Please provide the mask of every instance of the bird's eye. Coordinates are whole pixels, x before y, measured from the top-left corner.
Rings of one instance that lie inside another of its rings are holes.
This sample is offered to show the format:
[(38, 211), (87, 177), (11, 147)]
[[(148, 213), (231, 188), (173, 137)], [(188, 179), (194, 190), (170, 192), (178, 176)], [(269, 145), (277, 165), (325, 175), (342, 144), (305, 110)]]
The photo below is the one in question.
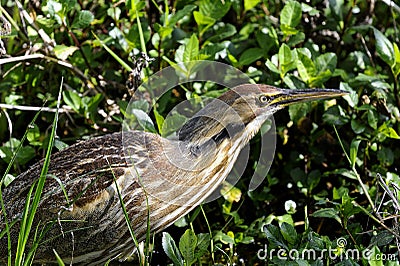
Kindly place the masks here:
[(259, 99), (262, 104), (268, 103), (270, 101), (270, 97), (269, 97), (265, 95), (261, 95), (259, 98)]

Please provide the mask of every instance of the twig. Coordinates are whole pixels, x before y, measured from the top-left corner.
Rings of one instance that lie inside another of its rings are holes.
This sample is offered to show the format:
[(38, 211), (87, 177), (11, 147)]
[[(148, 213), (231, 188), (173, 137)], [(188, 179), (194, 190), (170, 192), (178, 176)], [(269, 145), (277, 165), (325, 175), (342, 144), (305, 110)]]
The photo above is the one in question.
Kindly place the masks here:
[(400, 206), (397, 200), (397, 199), (390, 189), (386, 184), (381, 175), (378, 173), (377, 175), (379, 179), (380, 183), (379, 181), (380, 184), (388, 195), (389, 195), (397, 212), (400, 210)]
[[(376, 208), (363, 181), (362, 181), (361, 177), (356, 169), (355, 165), (354, 164), (351, 168), (351, 169), (355, 175), (364, 193), (374, 213), (377, 213)], [(350, 165), (352, 164), (351, 161), (351, 160), (347, 153), (341, 140), (337, 130), (335, 126), (334, 125), (334, 129), (340, 145)]]
[(369, 50), (364, 38), (361, 34), (358, 34), (358, 36), (359, 36), (364, 48), (366, 53), (367, 53), (369, 59), (373, 67), (375, 68), (375, 64), (371, 53)]
[[(53, 113), (57, 111), (57, 108), (41, 107), (26, 106), (18, 105), (4, 104), (0, 103), (0, 108), (9, 109), (19, 110), (24, 111), (38, 111), (49, 112), (53, 112)], [(58, 112), (63, 113), (75, 112), (68, 106), (62, 106), (58, 111)]]
[(400, 13), (400, 7), (393, 2), (395, 1), (389, 0), (382, 0), (382, 2), (383, 2), (387, 5), (391, 7), (396, 10), (396, 11)]
[[(10, 117), (6, 110), (1, 110), (4, 114), (7, 120), (9, 131), (9, 138), (11, 141), (13, 129), (13, 125)], [(12, 142), (10, 142), (11, 144), (12, 145)], [(14, 147), (10, 147), (12, 148)]]
[(30, 54), (32, 55), (27, 55), (0, 59), (0, 65), (8, 63), (10, 63), (27, 60), (36, 59), (45, 59), (51, 61), (60, 65), (61, 66), (68, 68), (76, 74), (86, 85), (89, 89), (91, 89), (95, 88), (95, 86), (85, 75), (81, 70), (71, 64), (71, 63), (54, 58), (40, 54)]
[(22, 15), (25, 19), (38, 33), (43, 40), (45, 44), (46, 44), (50, 47), (48, 48), (51, 49), (55, 46), (55, 41), (51, 39), (43, 29), (38, 28), (38, 27), (34, 22), (33, 20), (26, 11), (23, 7), (23, 5), (17, 0), (15, 1)]

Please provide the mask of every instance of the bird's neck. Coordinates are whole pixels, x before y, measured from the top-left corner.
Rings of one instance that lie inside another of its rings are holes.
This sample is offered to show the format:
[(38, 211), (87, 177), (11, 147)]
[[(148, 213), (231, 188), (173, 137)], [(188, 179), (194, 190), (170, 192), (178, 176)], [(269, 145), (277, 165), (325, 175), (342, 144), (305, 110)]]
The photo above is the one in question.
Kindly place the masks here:
[(265, 118), (257, 117), (249, 122), (236, 121), (224, 124), (214, 118), (207, 116), (195, 116), (190, 119), (181, 129), (178, 133), (178, 139), (181, 141), (186, 142), (192, 151), (197, 151), (208, 150), (213, 147), (218, 147), (225, 141), (230, 142), (230, 145), (236, 149), (242, 149), (259, 130)]

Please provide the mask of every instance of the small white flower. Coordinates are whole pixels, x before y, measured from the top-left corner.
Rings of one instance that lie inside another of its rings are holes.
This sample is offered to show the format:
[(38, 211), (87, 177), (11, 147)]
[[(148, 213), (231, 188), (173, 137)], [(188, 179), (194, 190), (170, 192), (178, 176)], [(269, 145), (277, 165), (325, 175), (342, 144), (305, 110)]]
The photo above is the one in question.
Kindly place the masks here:
[(289, 200), (285, 202), (285, 209), (287, 213), (292, 214), (296, 212), (296, 203), (294, 201), (290, 200)]

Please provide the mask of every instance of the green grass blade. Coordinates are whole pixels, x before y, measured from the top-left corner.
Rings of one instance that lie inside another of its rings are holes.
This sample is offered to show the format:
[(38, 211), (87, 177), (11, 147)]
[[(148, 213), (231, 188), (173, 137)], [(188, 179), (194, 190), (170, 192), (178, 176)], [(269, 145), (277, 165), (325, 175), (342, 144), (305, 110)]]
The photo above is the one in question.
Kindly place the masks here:
[[(139, 243), (134, 233), (127, 210), (123, 199), (117, 183), (117, 179), (112, 168), (111, 169), (111, 165), (108, 163), (110, 165), (110, 169), (112, 173), (114, 179), (114, 183), (116, 188), (119, 200), (124, 214), (125, 220), (127, 224), (129, 232), (134, 242), (136, 248), (139, 250)], [(139, 257), (139, 264), (142, 265), (142, 260), (141, 256), (137, 256)], [(106, 159), (108, 162), (107, 158)]]
[[(7, 215), (2, 195), (3, 183), (11, 168), (14, 163), (19, 152), (28, 134), (30, 126), (28, 126), (28, 127), (23, 136), (21, 139), (20, 144), (17, 148), (12, 157), (0, 181), (0, 202), (2, 214), (4, 218), (5, 224), (5, 229), (2, 233), (0, 237), (0, 238), (4, 236), (5, 233), (7, 233), (8, 249), (9, 247), (8, 254), (8, 264), (9, 266), (12, 264), (11, 260), (12, 256), (11, 251), (10, 225), (8, 222)], [(31, 121), (29, 125), (32, 125), (33, 125), (39, 116), (39, 114), (42, 112), (40, 111), (36, 113), (34, 117)], [(16, 222), (17, 221), (13, 221), (12, 220), (11, 225), (12, 227)]]
[[(44, 186), (50, 162), (50, 158), (54, 142), (57, 127), (58, 117), (58, 111), (60, 106), (62, 89), (63, 79), (61, 83), (57, 103), (57, 110), (53, 121), (52, 130), (50, 135), (50, 139), (48, 144), (45, 158), (40, 176), (38, 181), (36, 187), (31, 206), (29, 209), (30, 201), (30, 195), (27, 197), (25, 209), (25, 214), (23, 219), (21, 223), (20, 236), (18, 240), (17, 253), (15, 263), (17, 266), (22, 265), (29, 265), (29, 261), (26, 261), (22, 264), (26, 246), (33, 223), (34, 218), (38, 207), (41, 196)], [(31, 189), (33, 192), (33, 185)]]
[(53, 251), (56, 257), (57, 262), (59, 266), (65, 266), (65, 265), (61, 258), (58, 254), (54, 248)]
[[(29, 130), (30, 126), (34, 124), (38, 117), (41, 112), (37, 112), (32, 120), (29, 125), (22, 138), (21, 139), (20, 144), (15, 151), (1, 179), (0, 183), (0, 187), (2, 187), (3, 184), (6, 177), (15, 161), (18, 154), (21, 148), (23, 143), (27, 137)], [(44, 107), (43, 105), (42, 107)]]
[(100, 43), (103, 47), (116, 61), (120, 63), (120, 65), (128, 71), (131, 72), (133, 69), (126, 63), (116, 54), (100, 39), (97, 35), (92, 32), (92, 33), (95, 37)]
[(26, 242), (24, 243), (25, 236), (26, 232), (28, 216), (29, 212), (30, 204), (30, 199), (32, 195), (34, 187), (36, 186), (32, 185), (27, 196), (23, 213), (20, 226), (20, 230), (18, 240), (17, 248), (15, 258), (15, 265), (17, 266), (22, 265), (24, 254), (24, 253)]
[(147, 54), (146, 46), (144, 36), (143, 31), (140, 20), (139, 14), (137, 8), (136, 10), (136, 18), (138, 26), (140, 41), (141, 45), (141, 49), (143, 53)]
[(213, 261), (215, 260), (214, 256), (215, 256), (214, 246), (212, 232), (211, 227), (208, 220), (205, 212), (201, 203), (200, 206), (199, 206), (206, 222), (207, 227), (209, 232), (210, 238), (210, 248), (211, 256)]

